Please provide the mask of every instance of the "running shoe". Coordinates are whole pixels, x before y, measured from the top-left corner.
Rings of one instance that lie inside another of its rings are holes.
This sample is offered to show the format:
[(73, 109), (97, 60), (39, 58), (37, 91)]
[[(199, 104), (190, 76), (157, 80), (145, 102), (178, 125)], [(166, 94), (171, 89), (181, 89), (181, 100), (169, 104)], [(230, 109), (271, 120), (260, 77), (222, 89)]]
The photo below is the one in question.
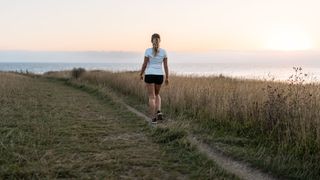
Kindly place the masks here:
[(151, 123), (156, 124), (157, 122), (157, 118), (155, 116), (153, 119), (152, 117)]
[(157, 110), (156, 118), (157, 116), (157, 120), (163, 120), (163, 116), (162, 112), (158, 111)]

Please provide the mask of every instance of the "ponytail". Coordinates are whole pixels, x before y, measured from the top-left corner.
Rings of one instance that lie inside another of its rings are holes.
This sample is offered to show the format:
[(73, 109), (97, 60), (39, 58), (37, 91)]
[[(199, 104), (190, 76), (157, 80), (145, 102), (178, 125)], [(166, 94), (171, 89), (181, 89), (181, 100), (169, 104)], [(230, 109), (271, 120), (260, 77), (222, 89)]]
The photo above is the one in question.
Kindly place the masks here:
[[(153, 46), (153, 55), (156, 56), (158, 54), (159, 50), (159, 46), (155, 46), (157, 47)], [(159, 38), (160, 41), (160, 35), (156, 33), (154, 33), (151, 38), (151, 42), (153, 43), (153, 39), (158, 38)]]

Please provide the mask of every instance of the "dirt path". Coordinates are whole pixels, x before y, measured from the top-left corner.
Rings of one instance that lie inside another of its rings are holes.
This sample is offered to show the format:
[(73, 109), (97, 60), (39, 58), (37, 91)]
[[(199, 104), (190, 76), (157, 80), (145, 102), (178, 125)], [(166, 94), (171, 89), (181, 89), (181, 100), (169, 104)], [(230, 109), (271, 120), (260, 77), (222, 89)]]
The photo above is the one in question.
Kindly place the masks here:
[[(235, 179), (233, 175), (226, 173), (220, 168), (210, 164), (201, 163), (202, 159), (196, 155), (188, 156), (182, 151), (181, 155), (176, 153), (180, 149), (171, 149), (170, 153), (159, 144), (153, 141), (149, 134), (148, 125), (141, 118), (141, 114), (128, 106), (123, 106), (112, 99), (105, 98), (101, 100), (83, 91), (70, 87), (58, 82), (53, 82), (43, 79), (34, 79), (17, 75), (4, 75), (0, 73), (0, 100), (0, 122), (0, 179), (16, 178), (21, 179), (67, 178), (112, 179), (185, 179), (201, 177), (209, 177), (215, 179)], [(199, 161), (198, 165), (195, 161)]]
[(276, 179), (269, 175), (262, 172), (256, 169), (250, 167), (249, 164), (238, 161), (233, 160), (233, 159), (222, 154), (218, 151), (207, 145), (207, 144), (203, 143), (193, 136), (188, 136), (188, 139), (190, 142), (198, 147), (199, 151), (205, 154), (211, 159), (215, 161), (216, 163), (227, 171), (236, 175), (244, 179), (251, 180), (269, 180)]
[[(261, 171), (257, 169), (250, 167), (250, 165), (246, 163), (234, 160), (231, 158), (224, 155), (217, 150), (211, 147), (197, 139), (194, 135), (190, 134), (189, 134), (187, 138), (191, 144), (195, 145), (198, 149), (201, 152), (205, 154), (209, 158), (215, 162), (224, 169), (229, 172), (236, 175), (241, 178), (243, 179), (252, 180), (270, 180), (275, 179), (275, 178), (268, 174), (264, 173)], [(110, 89), (106, 89), (105, 91), (114, 101), (119, 103), (126, 107), (128, 110), (132, 112), (146, 120), (151, 125), (152, 125), (150, 122), (150, 118), (143, 113), (134, 108), (126, 103), (114, 93)], [(169, 121), (173, 121), (171, 120), (169, 119)]]

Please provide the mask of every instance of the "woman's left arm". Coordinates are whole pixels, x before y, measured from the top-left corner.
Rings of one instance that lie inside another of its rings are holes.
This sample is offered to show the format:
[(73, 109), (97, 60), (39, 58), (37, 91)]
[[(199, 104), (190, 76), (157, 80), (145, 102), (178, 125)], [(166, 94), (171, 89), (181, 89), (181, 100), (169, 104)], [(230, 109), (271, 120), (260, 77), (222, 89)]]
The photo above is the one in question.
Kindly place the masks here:
[(168, 59), (166, 58), (163, 59), (165, 74), (165, 79), (166, 77), (165, 82), (165, 84), (168, 85), (169, 83), (169, 76), (168, 63)]

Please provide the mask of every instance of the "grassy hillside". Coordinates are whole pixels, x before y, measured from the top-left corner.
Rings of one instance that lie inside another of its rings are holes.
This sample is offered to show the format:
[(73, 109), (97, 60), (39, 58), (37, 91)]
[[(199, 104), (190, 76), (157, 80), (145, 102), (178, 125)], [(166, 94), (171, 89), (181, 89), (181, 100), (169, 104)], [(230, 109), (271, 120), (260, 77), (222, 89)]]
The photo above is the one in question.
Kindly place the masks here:
[[(172, 125), (198, 135), (206, 142), (218, 148), (225, 153), (242, 160), (247, 161), (267, 171), (271, 171), (281, 176), (291, 178), (319, 178), (320, 167), (318, 163), (320, 159), (320, 103), (320, 86), (316, 84), (306, 84), (304, 79), (308, 77), (299, 68), (295, 68), (292, 75), (287, 82), (262, 81), (226, 78), (222, 76), (218, 77), (192, 77), (170, 76), (170, 86), (162, 88), (161, 96), (163, 101), (163, 111), (170, 117), (176, 120)], [(77, 82), (111, 88), (117, 92), (121, 92), (130, 104), (139, 109), (146, 112), (146, 94), (144, 83), (139, 80), (137, 72), (114, 73), (102, 71), (90, 71), (82, 74)], [(48, 73), (47, 76), (64, 77), (70, 77), (70, 72), (61, 72), (57, 73)]]
[(163, 128), (151, 129), (144, 120), (136, 116), (120, 105), (114, 102), (106, 96), (101, 96), (93, 91), (85, 91), (65, 85), (64, 81), (51, 80), (35, 77), (33, 78), (17, 74), (7, 73), (0, 73), (0, 179), (45, 179), (62, 178), (85, 179), (127, 179), (138, 178), (151, 179), (205, 179), (209, 178), (224, 179), (237, 179), (236, 177), (225, 172), (214, 163), (208, 160), (185, 141), (184, 134), (178, 131), (173, 131)]

